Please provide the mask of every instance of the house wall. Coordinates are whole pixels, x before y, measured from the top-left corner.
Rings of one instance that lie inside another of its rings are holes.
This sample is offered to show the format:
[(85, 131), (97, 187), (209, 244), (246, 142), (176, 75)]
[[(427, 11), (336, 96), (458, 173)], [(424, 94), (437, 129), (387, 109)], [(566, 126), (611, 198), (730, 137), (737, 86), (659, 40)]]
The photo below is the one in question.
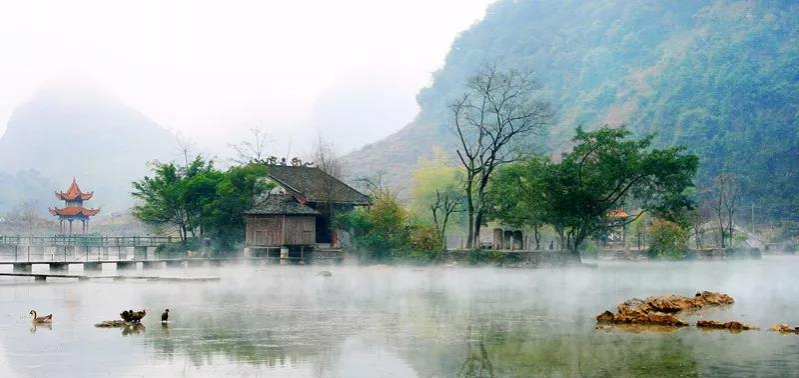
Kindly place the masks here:
[(315, 216), (285, 216), (284, 234), (285, 236), (284, 245), (311, 245), (316, 243), (316, 237)]
[(315, 216), (252, 215), (247, 215), (246, 220), (246, 245), (251, 246), (273, 246), (296, 245), (310, 245), (315, 244)]

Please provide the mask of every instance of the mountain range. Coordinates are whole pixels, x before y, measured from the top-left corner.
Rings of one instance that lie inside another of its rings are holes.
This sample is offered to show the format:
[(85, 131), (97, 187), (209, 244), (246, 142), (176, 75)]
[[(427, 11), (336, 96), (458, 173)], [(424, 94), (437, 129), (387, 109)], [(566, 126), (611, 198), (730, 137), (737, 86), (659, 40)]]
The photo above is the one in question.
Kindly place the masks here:
[[(45, 205), (59, 205), (52, 193), (66, 189), (75, 177), (84, 191), (95, 191), (95, 197), (87, 206), (104, 208), (103, 214), (126, 210), (132, 203), (130, 182), (148, 173), (148, 161), (170, 159), (176, 151), (173, 135), (142, 114), (126, 105), (109, 93), (92, 87), (57, 82), (46, 85), (38, 91), (25, 103), (16, 108), (10, 118), (5, 132), (0, 139), (0, 191), (3, 195), (0, 210), (8, 210), (20, 202), (33, 201), (46, 211)], [(39, 182), (34, 191), (29, 190), (32, 182)]]
[(455, 148), (447, 105), (463, 92), (465, 81), (483, 65), (498, 62), (502, 67), (531, 71), (543, 88), (535, 95), (552, 103), (558, 114), (546, 132), (536, 138), (542, 153), (557, 153), (566, 150), (576, 127), (595, 128), (605, 125), (625, 125), (638, 135), (655, 134), (658, 146), (683, 145), (700, 156), (701, 166), (697, 181), (700, 189), (711, 186), (713, 177), (723, 172), (739, 174), (747, 184), (745, 202), (773, 216), (796, 218), (799, 213), (799, 16), (799, 2), (768, 0), (663, 1), (647, 0), (501, 0), (490, 6), (484, 19), (460, 35), (453, 44), (443, 67), (434, 74), (433, 82), (416, 96), (421, 109), (415, 120), (399, 132), (347, 155), (346, 160), (355, 176), (367, 176), (382, 172), (384, 181), (395, 187), (407, 187), (419, 157), (429, 157), (437, 144), (454, 154)]

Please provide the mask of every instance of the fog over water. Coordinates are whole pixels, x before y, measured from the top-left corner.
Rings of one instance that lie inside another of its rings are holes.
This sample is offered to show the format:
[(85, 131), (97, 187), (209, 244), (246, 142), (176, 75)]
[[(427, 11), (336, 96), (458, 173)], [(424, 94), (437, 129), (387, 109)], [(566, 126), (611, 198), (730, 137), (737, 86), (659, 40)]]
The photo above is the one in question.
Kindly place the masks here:
[[(102, 281), (76, 282), (51, 280), (42, 285), (25, 279), (0, 279), (0, 356), (0, 371), (5, 376), (201, 376), (392, 377), (577, 376), (786, 376), (799, 373), (799, 335), (779, 335), (765, 329), (776, 322), (798, 324), (799, 298), (795, 275), (799, 262), (789, 257), (767, 257), (760, 261), (692, 263), (600, 263), (598, 268), (520, 270), (485, 268), (313, 266), (257, 266), (147, 272), (154, 274), (221, 275), (222, 281), (208, 283), (124, 282)], [(737, 320), (758, 325), (762, 330), (735, 334), (725, 331), (700, 331), (692, 327), (666, 331), (655, 329), (595, 329), (595, 315), (629, 298), (671, 293), (690, 295), (702, 289), (730, 293), (737, 302), (728, 308), (705, 311), (684, 318), (693, 324), (698, 319)], [(127, 308), (149, 310), (142, 329), (94, 328), (93, 323), (118, 318), (118, 313)], [(32, 326), (27, 312), (32, 308), (55, 315), (52, 327)], [(165, 307), (171, 309), (171, 322), (163, 327), (157, 319)], [(332, 271), (332, 277), (315, 276), (323, 268)]]

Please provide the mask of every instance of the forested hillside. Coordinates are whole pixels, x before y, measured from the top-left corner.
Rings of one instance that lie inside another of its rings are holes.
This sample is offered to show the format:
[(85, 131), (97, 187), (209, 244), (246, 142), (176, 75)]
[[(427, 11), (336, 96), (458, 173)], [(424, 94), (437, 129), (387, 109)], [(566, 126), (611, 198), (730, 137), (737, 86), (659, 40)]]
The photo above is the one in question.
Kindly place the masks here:
[(544, 153), (564, 150), (577, 125), (596, 129), (604, 124), (629, 126), (636, 134), (655, 133), (659, 145), (685, 144), (702, 158), (698, 186), (708, 186), (720, 172), (737, 173), (748, 181), (746, 204), (753, 202), (759, 210), (778, 218), (796, 217), (799, 212), (799, 7), (795, 1), (697, 1), (665, 2), (652, 0), (542, 1), (502, 0), (490, 7), (484, 20), (463, 33), (454, 43), (442, 69), (434, 75), (433, 83), (418, 94), (421, 111), (416, 120), (398, 133), (347, 156), (354, 173), (361, 176), (382, 172), (390, 184), (404, 187), (419, 156), (431, 155), (433, 145), (451, 145), (447, 104), (463, 90), (463, 82), (483, 64), (499, 61), (506, 66), (533, 71), (543, 87), (540, 94), (557, 108), (557, 118), (539, 142)]

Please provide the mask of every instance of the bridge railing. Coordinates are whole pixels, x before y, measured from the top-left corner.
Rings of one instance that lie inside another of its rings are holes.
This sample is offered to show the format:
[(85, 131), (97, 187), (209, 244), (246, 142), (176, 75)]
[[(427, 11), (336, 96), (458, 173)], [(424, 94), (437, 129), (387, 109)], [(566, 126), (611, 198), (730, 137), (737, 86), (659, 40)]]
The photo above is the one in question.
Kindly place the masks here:
[(134, 247), (141, 246), (154, 247), (165, 244), (170, 244), (180, 242), (180, 238), (174, 238), (171, 236), (113, 236), (91, 235), (65, 235), (43, 236), (4, 236), (0, 235), (0, 246), (77, 246), (82, 247), (86, 246), (91, 247)]

